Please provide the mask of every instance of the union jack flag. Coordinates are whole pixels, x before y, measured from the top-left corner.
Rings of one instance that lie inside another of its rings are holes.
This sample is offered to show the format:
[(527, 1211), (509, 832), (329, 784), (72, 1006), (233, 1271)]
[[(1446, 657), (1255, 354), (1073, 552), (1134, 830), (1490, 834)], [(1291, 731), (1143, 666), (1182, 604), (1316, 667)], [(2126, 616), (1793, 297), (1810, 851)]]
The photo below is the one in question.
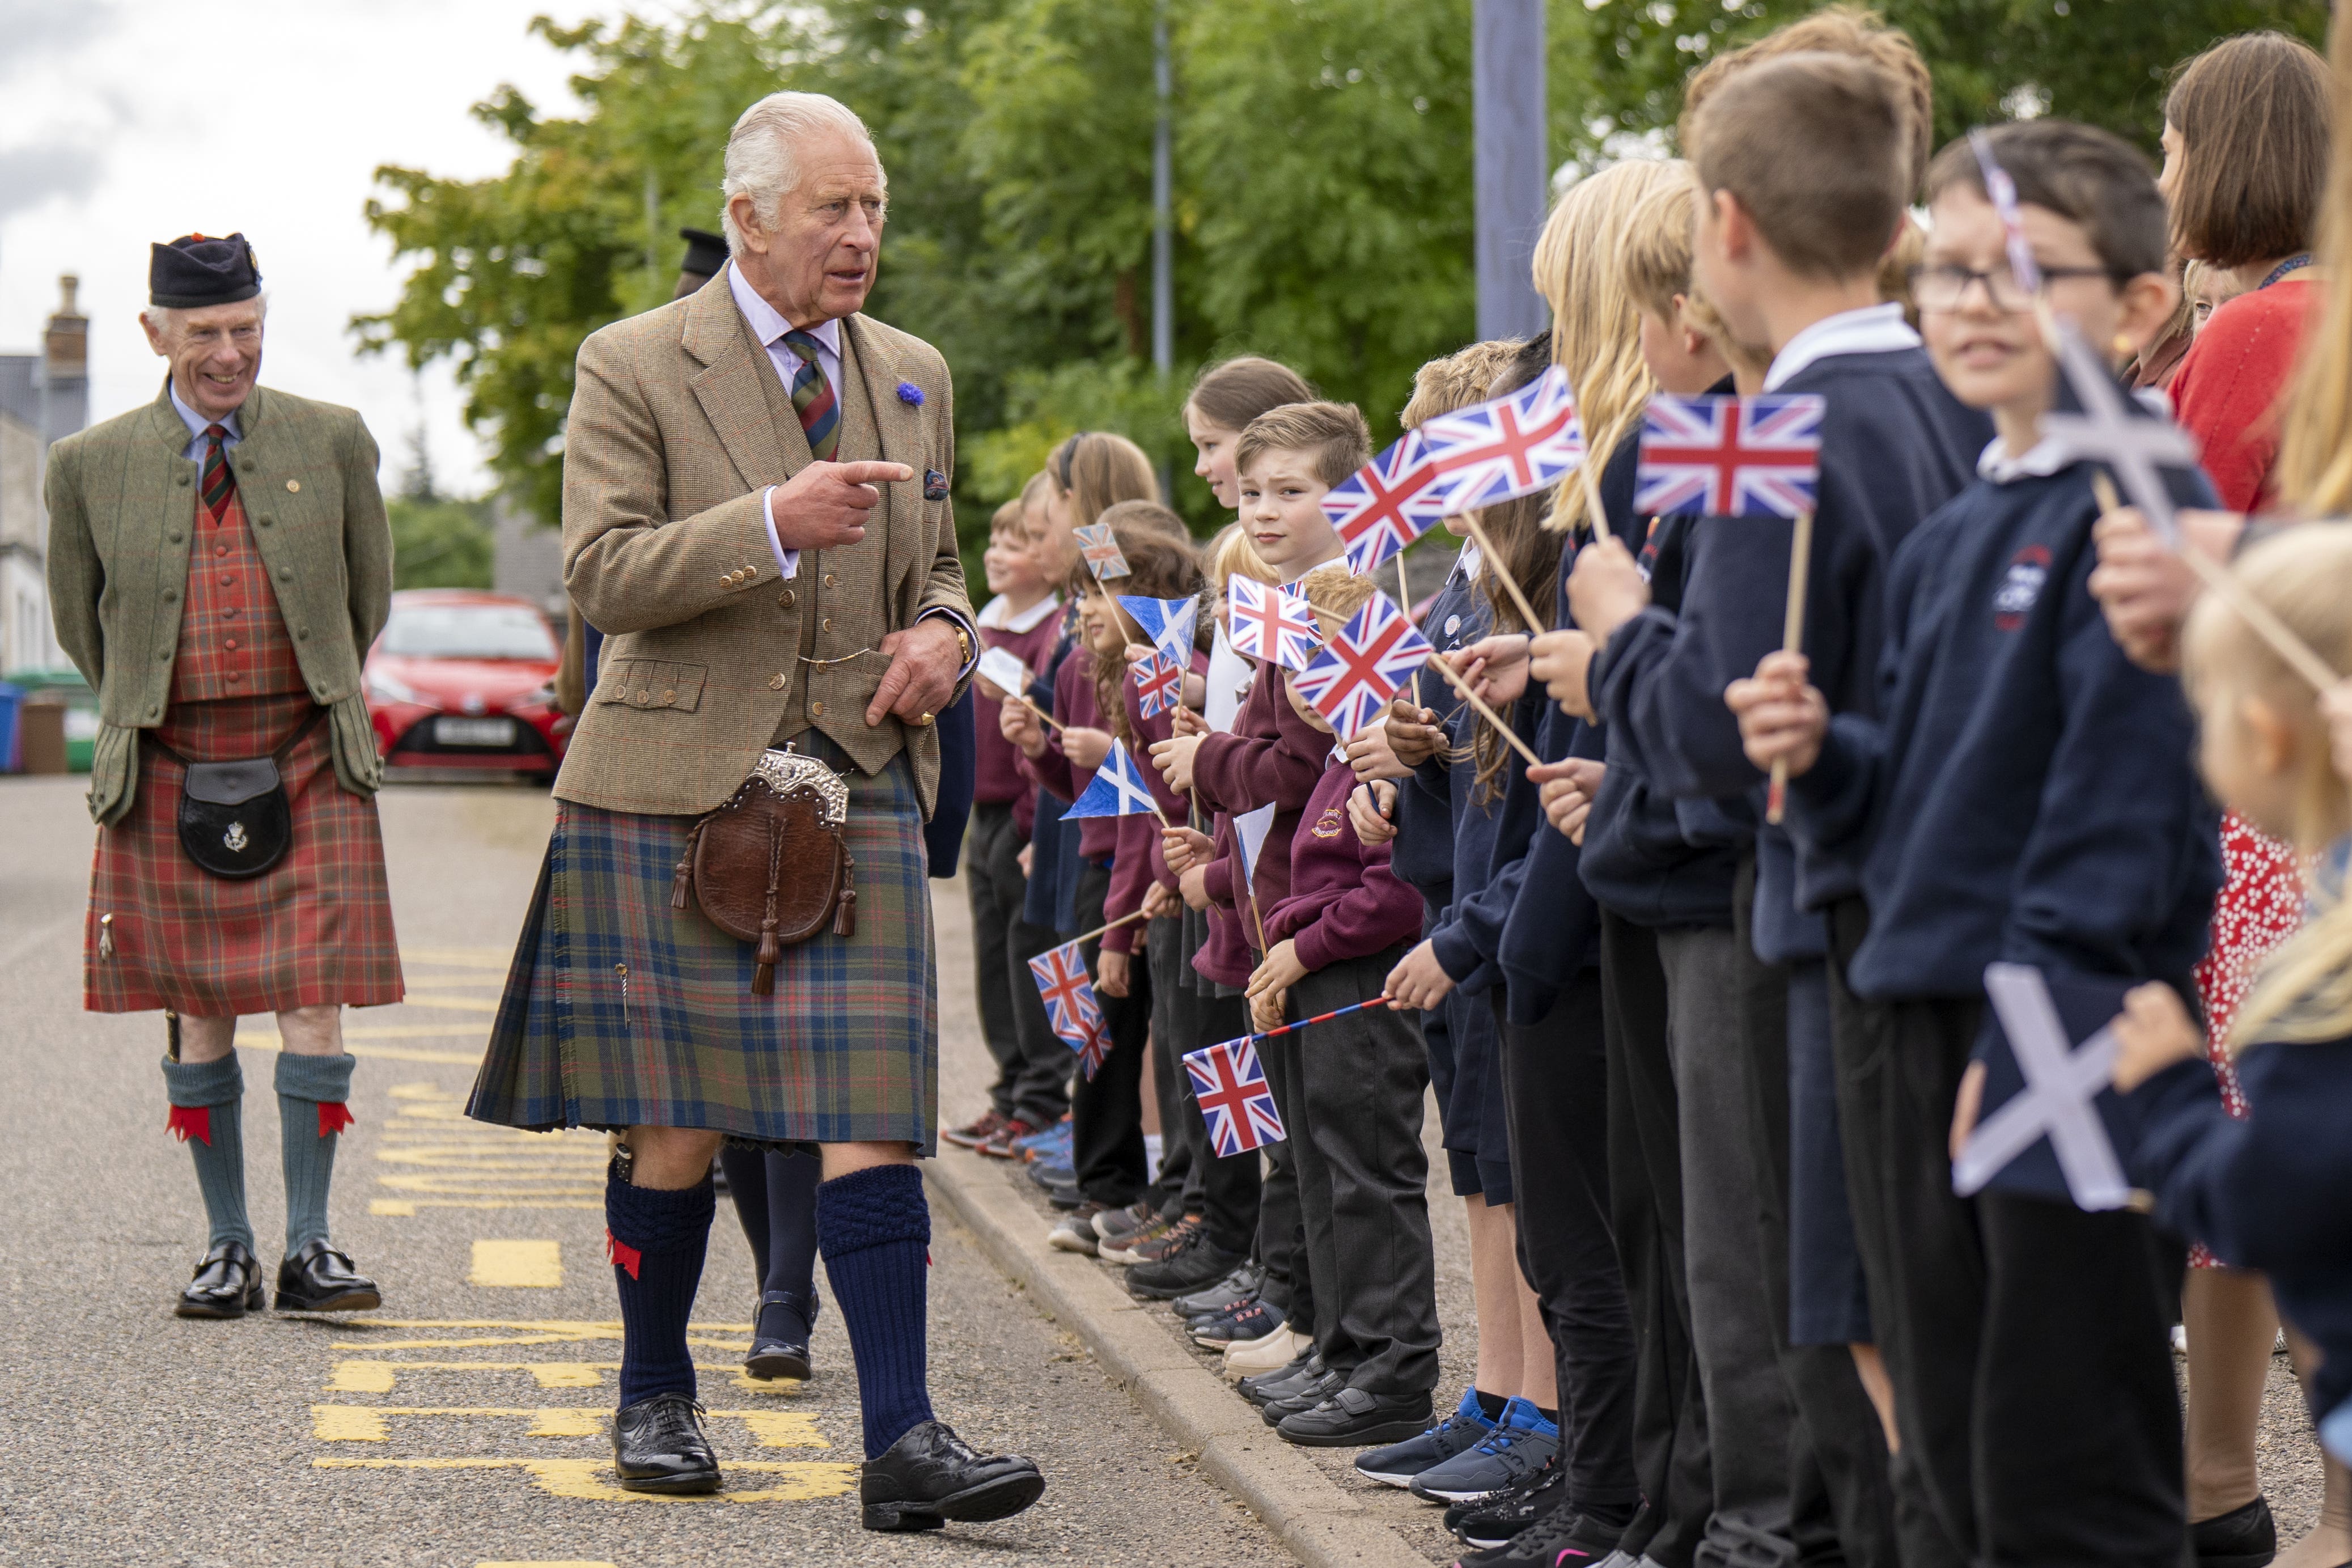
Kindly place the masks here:
[(1377, 593), (1295, 679), (1298, 689), (1343, 737), (1352, 736), (1377, 721), (1381, 710), (1434, 650), (1399, 607), (1384, 595)]
[(1548, 489), (1579, 468), (1586, 458), (1585, 441), (1566, 370), (1556, 365), (1518, 391), (1426, 422), (1419, 431), (1427, 458), (1439, 469), (1439, 510), (1452, 516)]
[(1187, 659), (1193, 649), (1199, 600), (1193, 597), (1168, 600), (1121, 595), (1118, 602), (1134, 619), (1160, 654), (1171, 659)]
[(1230, 643), (1235, 652), (1292, 669), (1303, 669), (1322, 642), (1321, 632), (1307, 598), (1276, 585), (1268, 585), (1237, 574), (1229, 580), (1228, 595), (1231, 627)]
[(1116, 540), (1112, 524), (1097, 523), (1075, 528), (1073, 531), (1080, 545), (1082, 556), (1098, 582), (1131, 575), (1131, 569)]
[(1677, 397), (1661, 394), (1653, 398), (1645, 414), (1634, 503), (1636, 512), (1663, 515), (1794, 517), (1815, 510), (1824, 401), (1818, 394)]
[(1131, 667), (1139, 695), (1138, 710), (1142, 718), (1153, 718), (1164, 711), (1171, 711), (1179, 705), (1184, 665), (1158, 653), (1151, 653), (1139, 660)]
[(1227, 1158), (1287, 1138), (1251, 1038), (1245, 1037), (1186, 1054), (1181, 1058), (1217, 1154)]
[(1360, 576), (1402, 550), (1442, 520), (1443, 493), (1435, 485), (1441, 471), (1428, 456), (1420, 432), (1410, 432), (1323, 496), (1320, 504), (1344, 546), (1350, 571)]
[(1078, 943), (1073, 942), (1027, 960), (1045, 1005), (1053, 1031), (1078, 1054), (1087, 1079), (1094, 1076), (1109, 1047), (1102, 1011), (1094, 994)]

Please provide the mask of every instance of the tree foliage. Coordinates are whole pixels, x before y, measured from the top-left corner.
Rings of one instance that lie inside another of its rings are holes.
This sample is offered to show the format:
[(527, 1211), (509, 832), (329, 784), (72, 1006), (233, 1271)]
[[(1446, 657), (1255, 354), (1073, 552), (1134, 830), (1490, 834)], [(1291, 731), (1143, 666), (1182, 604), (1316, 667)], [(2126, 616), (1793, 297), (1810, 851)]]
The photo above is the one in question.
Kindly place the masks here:
[(422, 588), (490, 588), (493, 576), (493, 540), (488, 502), (404, 495), (389, 498), (386, 503), (394, 545), (395, 589)]

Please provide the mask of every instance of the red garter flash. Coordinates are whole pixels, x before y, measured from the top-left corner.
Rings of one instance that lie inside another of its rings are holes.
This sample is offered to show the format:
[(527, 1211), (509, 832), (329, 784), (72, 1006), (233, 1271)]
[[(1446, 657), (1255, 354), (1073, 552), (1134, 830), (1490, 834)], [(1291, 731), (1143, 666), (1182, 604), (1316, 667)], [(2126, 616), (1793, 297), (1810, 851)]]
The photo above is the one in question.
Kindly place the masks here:
[(356, 1123), (345, 1102), (322, 1102), (318, 1103), (319, 1136), (323, 1139)]
[(209, 1147), (209, 1106), (175, 1106), (171, 1107), (167, 1123), (167, 1132), (184, 1143), (193, 1138)]
[(607, 1231), (607, 1260), (627, 1272), (632, 1279), (638, 1279), (642, 1256), (641, 1251), (620, 1242)]

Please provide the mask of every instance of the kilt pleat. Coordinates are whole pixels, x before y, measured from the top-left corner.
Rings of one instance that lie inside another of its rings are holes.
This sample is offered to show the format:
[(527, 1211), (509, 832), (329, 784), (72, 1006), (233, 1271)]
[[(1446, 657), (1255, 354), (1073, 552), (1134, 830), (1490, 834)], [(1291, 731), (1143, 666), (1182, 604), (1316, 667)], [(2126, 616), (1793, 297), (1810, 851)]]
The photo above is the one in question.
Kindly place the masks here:
[[(903, 756), (873, 776), (852, 772), (845, 842), (856, 861), (856, 932), (846, 939), (826, 931), (783, 951), (772, 996), (751, 995), (755, 949), (719, 931), (694, 907), (670, 908), (676, 867), (694, 817), (620, 813), (562, 801), (467, 1114), (478, 1120), (530, 1129), (656, 1125), (704, 1129), (751, 1142), (908, 1142), (933, 1152), (936, 1135), (937, 1005), (928, 868), (913, 777)], [(837, 769), (845, 761), (820, 740), (814, 749)]]
[[(236, 881), (206, 874), (187, 858), (177, 839), (176, 816), (184, 769), (152, 745), (140, 747), (136, 798), (122, 819), (98, 831), (85, 934), (85, 1007), (108, 1014), (168, 1008), (194, 1016), (248, 1016), (318, 1005), (376, 1005), (398, 1002), (404, 990), (375, 803), (341, 789), (333, 766), (331, 726), (320, 723), (299, 742), (280, 769), (292, 816), (292, 843), (283, 861), (261, 877)], [(174, 704), (158, 733), (173, 749), (200, 762), (270, 755), (313, 711), (308, 693)]]

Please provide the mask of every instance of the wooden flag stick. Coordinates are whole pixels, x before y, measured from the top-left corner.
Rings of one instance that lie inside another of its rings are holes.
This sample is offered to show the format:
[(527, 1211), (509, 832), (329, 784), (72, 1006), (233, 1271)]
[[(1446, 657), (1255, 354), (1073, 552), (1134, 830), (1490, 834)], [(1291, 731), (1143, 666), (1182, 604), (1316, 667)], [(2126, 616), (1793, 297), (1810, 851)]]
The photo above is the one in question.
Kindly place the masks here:
[(1024, 694), (1015, 693), (1014, 699), (1047, 725), (1057, 731), (1065, 727), (1051, 715), (1047, 713)]
[(1441, 656), (1430, 660), (1477, 713), (1496, 728), (1502, 736), (1531, 766), (1544, 765), (1528, 744), (1482, 700), (1478, 697), (1465, 679), (1453, 669), (1447, 659)]
[(1070, 944), (1078, 944), (1098, 938), (1108, 931), (1143, 918), (1143, 911), (1139, 909), (1134, 912), (1101, 925), (1073, 939)]
[[(1803, 511), (1794, 518), (1789, 584), (1784, 625), (1784, 652), (1801, 653), (1813, 519), (1811, 511)], [(1784, 759), (1774, 763), (1768, 792), (1767, 822), (1777, 826), (1783, 819), (1789, 765)]]
[[(2251, 595), (2228, 569), (2185, 541), (2179, 553), (2204, 584), (2246, 621), (2282, 658), (2318, 691), (2325, 693), (2339, 683), (2340, 679), (2313, 649), (2265, 605)], [(2124, 505), (2106, 472), (2095, 468), (2092, 478), (2095, 496), (2103, 513), (2119, 510)]]
[(1406, 570), (1404, 552), (1401, 550), (1395, 557), (1396, 572), (1399, 588), (1399, 605), (1409, 622), (1412, 617), (1412, 606)]
[(1538, 616), (1518, 585), (1507, 570), (1479, 521), (1475, 510), (1462, 513), (1482, 556), (1482, 570), (1492, 573), (1502, 584), (1514, 605), (1520, 613), (1530, 636), (1549, 628), (1549, 623)]

